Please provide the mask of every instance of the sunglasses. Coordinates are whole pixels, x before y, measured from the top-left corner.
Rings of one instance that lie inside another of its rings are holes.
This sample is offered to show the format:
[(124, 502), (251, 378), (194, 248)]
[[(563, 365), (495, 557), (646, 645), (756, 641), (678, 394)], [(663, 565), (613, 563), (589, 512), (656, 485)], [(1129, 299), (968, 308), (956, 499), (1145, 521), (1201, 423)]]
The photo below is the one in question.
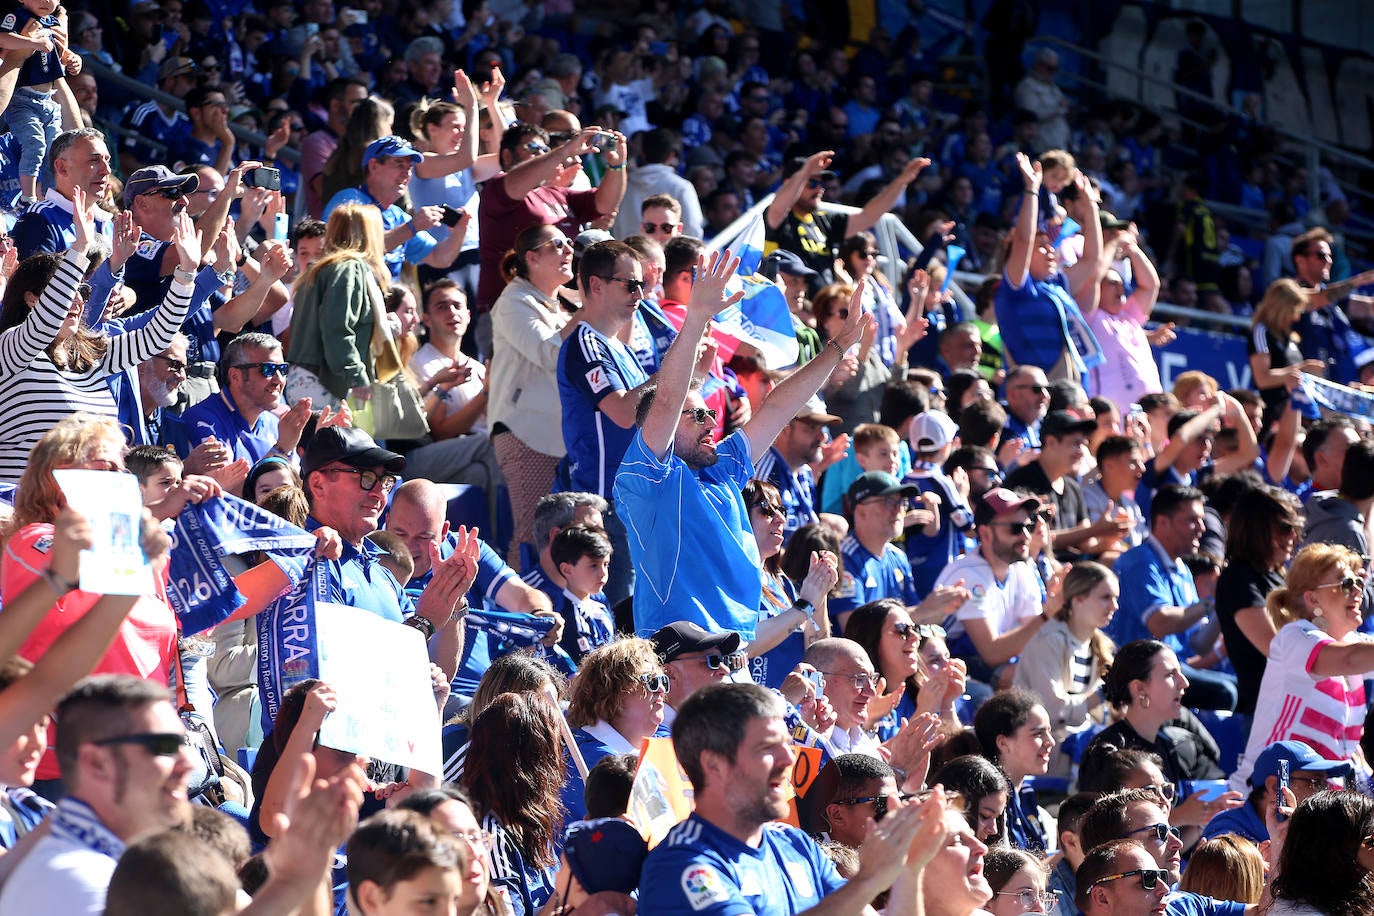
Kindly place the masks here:
[(1167, 877), (1167, 872), (1162, 869), (1146, 869), (1135, 869), (1120, 873), (1104, 876), (1094, 881), (1092, 886), (1096, 887), (1101, 884), (1138, 875), (1141, 877), (1142, 888), (1147, 891), (1152, 891), (1158, 886), (1159, 882)]
[(1352, 576), (1346, 576), (1336, 583), (1328, 583), (1314, 587), (1315, 590), (1334, 588), (1340, 589), (1345, 596), (1351, 597), (1362, 592), (1365, 584), (1359, 579)]
[(769, 502), (758, 502), (752, 507), (767, 519), (771, 519), (785, 515), (784, 510), (780, 507)]
[(825, 187), (825, 180), (821, 178), (817, 177), (816, 178), (812, 178), (807, 181), (807, 188), (812, 189), (817, 189)]
[(1033, 532), (1037, 524), (1037, 519), (1029, 519), (1023, 522), (989, 522), (990, 525), (998, 527), (1004, 527), (1013, 534), (1023, 534), (1028, 535)]
[(1051, 911), (1057, 904), (1059, 893), (1055, 891), (1049, 890), (1042, 892), (1026, 888), (1018, 891), (1004, 892), (996, 892), (995, 896), (1006, 896), (1016, 898), (1024, 913), (1041, 913)]
[(1176, 839), (1181, 839), (1181, 833), (1177, 827), (1162, 823), (1149, 825), (1132, 831), (1127, 835), (1133, 835), (1143, 833), (1152, 833), (1155, 839), (1161, 842), (1165, 842), (1171, 836)]
[(1038, 394), (1047, 394), (1049, 391), (1049, 387), (1041, 385), (1017, 385), (1008, 390), (1028, 390)]
[(643, 674), (638, 676), (638, 680), (646, 689), (650, 694), (661, 693), (666, 693), (669, 688), (669, 677), (665, 674)]
[(188, 743), (188, 737), (185, 732), (179, 733), (169, 732), (167, 733), (137, 733), (110, 737), (91, 742), (98, 746), (108, 746), (120, 744), (134, 744), (142, 747), (154, 756), (177, 756)]
[(160, 354), (155, 354), (153, 358), (157, 359), (165, 363), (172, 372), (185, 376), (188, 371), (188, 364), (183, 361), (176, 360)]
[(681, 661), (702, 661), (708, 669), (713, 671), (718, 670), (723, 666), (730, 671), (738, 671), (744, 666), (746, 659), (746, 653), (742, 651), (737, 651), (729, 654), (713, 653), (694, 659), (677, 659)]
[(92, 293), (92, 288), (90, 284), (82, 283), (77, 285), (76, 293), (79, 298), (84, 301), (88, 301)]
[(718, 415), (717, 411), (713, 409), (701, 407), (683, 409), (680, 415), (685, 416), (690, 415), (695, 423), (699, 425), (704, 425), (708, 423), (713, 424), (717, 421)]
[(547, 246), (551, 246), (561, 252), (568, 250), (573, 248), (573, 242), (562, 235), (548, 239), (530, 250), (537, 250)]
[(1171, 803), (1175, 799), (1176, 787), (1171, 783), (1165, 783), (1157, 785), (1152, 785), (1144, 787), (1147, 791), (1151, 791), (1164, 801)]
[(172, 200), (177, 200), (184, 196), (182, 190), (178, 187), (169, 187), (167, 188), (159, 188), (151, 190), (140, 196), (159, 196), (165, 199)]
[(384, 492), (390, 492), (396, 485), (400, 478), (390, 474), (380, 474), (372, 470), (364, 470), (353, 468), (330, 468), (324, 470), (323, 473), (347, 473), (357, 475), (359, 484), (362, 490), (370, 492), (381, 484)]
[(549, 152), (550, 148), (542, 142), (536, 141), (531, 141), (525, 144), (523, 148), (527, 151), (537, 155), (541, 155)]
[(842, 674), (830, 672), (820, 672), (828, 678), (834, 678), (838, 680), (849, 680), (856, 690), (862, 690), (866, 686), (876, 691), (880, 677), (878, 673), (867, 674), (863, 673), (849, 674)]
[(665, 223), (658, 224), (651, 222), (641, 222), (642, 231), (647, 235), (652, 235), (659, 232), (666, 235), (673, 235), (678, 229), (681, 224)]
[(947, 636), (944, 626), (932, 624), (917, 624), (905, 622), (900, 622), (894, 625), (894, 632), (903, 639), (915, 637), (923, 640), (937, 637), (943, 639)]
[(645, 284), (643, 280), (634, 278), (624, 278), (612, 275), (607, 275), (600, 278), (606, 281), (617, 282), (623, 284), (628, 292), (636, 293), (634, 292), (642, 293), (645, 288)]
[(837, 799), (832, 803), (841, 805), (850, 806), (873, 803), (874, 807), (874, 821), (880, 821), (888, 812), (888, 798), (895, 798), (905, 802), (909, 801), (916, 797), (914, 794), (900, 793), (891, 796), (886, 794), (845, 799)]
[(239, 364), (230, 367), (242, 370), (259, 369), (263, 378), (271, 378), (278, 375), (285, 376), (290, 367), (290, 363), (284, 362), (253, 362), (255, 363)]

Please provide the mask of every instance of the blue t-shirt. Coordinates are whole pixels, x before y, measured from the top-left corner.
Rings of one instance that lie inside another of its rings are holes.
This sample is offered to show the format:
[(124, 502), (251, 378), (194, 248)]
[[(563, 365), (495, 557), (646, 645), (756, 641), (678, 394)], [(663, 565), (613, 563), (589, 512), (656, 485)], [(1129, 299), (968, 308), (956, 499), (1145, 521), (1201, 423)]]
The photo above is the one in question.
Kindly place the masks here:
[[(39, 85), (53, 82), (65, 75), (59, 54), (55, 49), (50, 51), (34, 51), (25, 57), (20, 68), (16, 86), (23, 87)], [(40, 27), (50, 29), (58, 27), (61, 21), (55, 14), (37, 18), (27, 9), (21, 5), (16, 4), (16, 8), (0, 21), (0, 33), (21, 34), (30, 21), (36, 19)]]
[[(785, 678), (803, 659), (805, 651), (805, 635), (799, 627), (789, 633), (784, 640), (772, 649), (760, 655), (749, 655), (749, 675), (754, 682), (771, 689), (779, 689)], [(764, 590), (761, 600), (759, 616), (760, 621), (770, 619), (790, 610), (795, 599), (795, 589), (785, 576), (772, 577), (765, 574)]]
[(1189, 892), (1175, 891), (1166, 896), (1165, 903), (1168, 916), (1244, 916), (1247, 906), (1242, 902), (1219, 900)]
[[(18, 219), (11, 233), (20, 261), (38, 253), (62, 253), (74, 246), (76, 239), (73, 216), (70, 202), (61, 197), (55, 190), (49, 189), (45, 197), (29, 206)], [(108, 240), (112, 233), (112, 220), (96, 217), (96, 233)]]
[[(329, 200), (323, 211), (322, 218), (327, 221), (333, 210), (343, 203), (359, 203), (377, 206), (381, 214), (385, 232), (410, 222), (411, 216), (394, 203), (384, 208), (362, 187), (342, 189)], [(394, 281), (399, 279), (403, 263), (417, 264), (424, 260), (437, 245), (436, 240), (426, 231), (415, 231), (411, 238), (386, 253), (385, 261)]]
[[(467, 210), (471, 216), (466, 230), (462, 247), (463, 252), (476, 249), (480, 243), (477, 210), (480, 204), (480, 197), (470, 168), (438, 178), (426, 179), (414, 174), (407, 186), (413, 207), (436, 206), (444, 204)], [(441, 223), (425, 231), (438, 243), (447, 238), (451, 231), (449, 227)]]
[[(1148, 629), (1147, 618), (1161, 607), (1187, 607), (1199, 600), (1192, 573), (1183, 562), (1169, 559), (1159, 542), (1151, 538), (1121, 555), (1114, 567), (1120, 582), (1119, 608), (1105, 631), (1119, 647), (1139, 639), (1155, 639)], [(1163, 640), (1178, 653), (1186, 651), (1176, 635)]]
[(1037, 281), (1028, 274), (1022, 287), (1014, 287), (1006, 277), (999, 286), (993, 302), (1006, 353), (1017, 363), (1037, 366), (1049, 372), (1065, 351), (1069, 339), (1066, 316), (1071, 310), (1072, 299), (1064, 275), (1059, 273), (1042, 281)]
[(269, 411), (262, 411), (255, 422), (250, 426), (234, 404), (228, 391), (222, 389), (217, 395), (213, 395), (186, 410), (181, 419), (188, 430), (188, 446), (192, 448), (212, 437), (231, 448), (234, 459), (246, 458), (251, 466), (266, 457), (276, 445), (279, 428), (279, 418)]
[(838, 620), (840, 614), (849, 612), (866, 603), (882, 598), (895, 598), (910, 606), (919, 602), (911, 567), (904, 552), (891, 543), (885, 544), (882, 555), (876, 556), (869, 552), (851, 533), (842, 542), (841, 549), (843, 569), (835, 592), (828, 602), (832, 623)]
[(217, 140), (212, 144), (206, 144), (188, 133), (180, 139), (178, 143), (169, 150), (169, 159), (180, 168), (187, 166), (204, 165), (214, 166), (218, 161), (222, 146), (222, 142)]
[(973, 515), (949, 478), (944, 475), (938, 466), (927, 462), (917, 462), (901, 482), (918, 486), (923, 493), (934, 493), (939, 499), (940, 527), (934, 536), (923, 535), (921, 528), (913, 526), (906, 530), (904, 541), (905, 551), (912, 569), (917, 594), (924, 596), (930, 593), (945, 566), (966, 552), (968, 536), (973, 534)]
[(128, 131), (121, 134), (120, 151), (143, 163), (156, 163), (166, 159), (166, 151), (157, 151), (139, 139), (144, 138), (163, 145), (171, 149), (190, 133), (191, 126), (189, 118), (183, 111), (174, 111), (169, 115), (163, 112), (156, 101), (149, 101), (141, 103), (134, 102), (127, 108), (120, 124)]
[(564, 622), (563, 634), (559, 644), (577, 664), (589, 652), (612, 641), (615, 634), (613, 617), (604, 597), (591, 596), (583, 603), (565, 589), (559, 593), (560, 601), (555, 604)]
[(800, 527), (817, 522), (815, 477), (809, 465), (804, 464), (794, 473), (777, 448), (770, 446), (769, 450), (757, 463), (754, 470), (755, 478), (771, 483), (778, 489), (782, 506), (786, 513), (784, 529), (784, 544)]
[(739, 431), (718, 443), (716, 464), (696, 472), (672, 452), (663, 460), (654, 455), (637, 432), (627, 450), (614, 484), (617, 506), (627, 528), (631, 555), (637, 575), (634, 603), (635, 630), (640, 635), (649, 635), (670, 622), (689, 619), (709, 632), (738, 631), (746, 642), (754, 638), (761, 592), (759, 573), (761, 562), (741, 491), (753, 473), (749, 439)]
[(695, 814), (671, 829), (666, 838), (645, 859), (639, 887), (654, 890), (642, 895), (639, 905), (640, 916), (794, 916), (812, 907), (845, 884), (830, 860), (814, 841), (799, 829), (779, 823), (765, 824), (759, 848), (749, 846)]
[(631, 352), (620, 340), (606, 337), (584, 322), (562, 344), (558, 358), (557, 375), (562, 413), (562, 428), (569, 464), (571, 490), (594, 493), (610, 499), (617, 470), (637, 428), (622, 428), (598, 408), (600, 401), (613, 392), (628, 391), (647, 381), (648, 377)]

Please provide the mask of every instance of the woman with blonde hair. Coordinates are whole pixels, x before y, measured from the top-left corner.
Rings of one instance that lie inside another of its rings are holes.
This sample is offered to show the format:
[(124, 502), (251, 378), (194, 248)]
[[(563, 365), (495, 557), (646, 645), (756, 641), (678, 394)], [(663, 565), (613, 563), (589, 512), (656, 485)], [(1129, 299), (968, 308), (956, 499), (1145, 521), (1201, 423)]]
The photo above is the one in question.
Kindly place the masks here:
[(1246, 750), (1232, 778), (1233, 787), (1245, 786), (1258, 753), (1275, 742), (1296, 739), (1309, 745), (1326, 759), (1347, 760), (1359, 756), (1357, 746), (1366, 715), (1362, 678), (1374, 668), (1374, 644), (1362, 640), (1356, 632), (1362, 620), (1361, 607), (1365, 590), (1365, 569), (1361, 556), (1342, 546), (1320, 543), (1307, 545), (1294, 556), (1282, 586), (1269, 592), (1265, 607), (1278, 631), (1271, 641)]
[(308, 396), (316, 407), (326, 404), (336, 409), (346, 397), (367, 401), (378, 368), (374, 358), (374, 337), (379, 335), (374, 316), (383, 306), (383, 290), (391, 286), (391, 277), (384, 260), (383, 222), (376, 206), (348, 203), (335, 208), (327, 222), (324, 253), (295, 283), (288, 360), (292, 365), (286, 380), (287, 400), (293, 404)]
[(1308, 307), (1308, 297), (1296, 281), (1289, 278), (1282, 278), (1271, 284), (1253, 312), (1250, 335), (1247, 341), (1247, 352), (1253, 379), (1264, 405), (1261, 422), (1260, 435), (1279, 418), (1288, 403), (1291, 392), (1300, 384), (1303, 372), (1321, 373), (1324, 367), (1320, 360), (1304, 360), (1298, 345), (1298, 335), (1293, 329)]
[(505, 254), (501, 269), (508, 283), (492, 307), (493, 348), (487, 413), (491, 442), (510, 494), (514, 534), (509, 555), (512, 564), (518, 559), (520, 542), (529, 540), (537, 501), (551, 490), (559, 459), (565, 454), (562, 432), (562, 417), (556, 370), (561, 344), (576, 328), (575, 306), (561, 297), (561, 287), (572, 280), (573, 243), (555, 226), (538, 225), (518, 233), (513, 248)]
[(1108, 711), (1101, 693), (1102, 676), (1112, 663), (1113, 643), (1103, 630), (1116, 612), (1120, 590), (1116, 575), (1108, 568), (1091, 560), (1074, 563), (1064, 577), (1059, 604), (1052, 620), (1038, 631), (1023, 650), (1015, 671), (1014, 684), (1040, 696), (1049, 715), (1056, 748), (1049, 772), (1055, 775), (1067, 775), (1071, 764), (1061, 746), (1067, 736), (1105, 721)]
[(1178, 375), (1175, 379), (1172, 392), (1184, 409), (1199, 410), (1204, 409), (1213, 403), (1220, 388), (1215, 378), (1199, 370), (1189, 370)]
[(1249, 905), (1259, 904), (1264, 886), (1265, 861), (1254, 842), (1229, 833), (1200, 842), (1191, 853), (1179, 885), (1180, 890), (1221, 900), (1234, 901)]

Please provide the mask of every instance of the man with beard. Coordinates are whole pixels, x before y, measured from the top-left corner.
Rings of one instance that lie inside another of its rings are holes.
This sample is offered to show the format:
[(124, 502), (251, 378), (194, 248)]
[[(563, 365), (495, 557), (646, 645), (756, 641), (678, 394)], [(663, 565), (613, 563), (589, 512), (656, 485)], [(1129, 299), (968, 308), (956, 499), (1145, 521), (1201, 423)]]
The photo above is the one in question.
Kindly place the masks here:
[(645, 861), (639, 887), (654, 890), (640, 899), (640, 916), (729, 916), (752, 913), (761, 916), (796, 916), (801, 913), (853, 916), (873, 912), (866, 904), (881, 892), (892, 886), (889, 914), (914, 913), (921, 872), (945, 842), (947, 825), (943, 794), (937, 790), (926, 804), (894, 810), (868, 830), (857, 873), (846, 883), (818, 845), (798, 829), (776, 822), (789, 811), (785, 788), (795, 759), (784, 720), (785, 704), (777, 695), (755, 684), (720, 684), (703, 687), (685, 701), (672, 728), (676, 757), (694, 787), (694, 814), (673, 828)]
[(1076, 873), (1080, 889), (1075, 902), (1077, 910), (1088, 916), (1161, 916), (1166, 910), (1165, 899), (1169, 892), (1166, 874), (1142, 845), (1132, 839), (1123, 839), (1104, 844), (1094, 849), (1086, 857)]
[(147, 834), (188, 823), (190, 814), (186, 788), (193, 762), (183, 727), (166, 686), (128, 675), (98, 675), (80, 682), (58, 706), (57, 754), (68, 794), (47, 821), (51, 831), (31, 848), (9, 877), (0, 898), (0, 912), (69, 914), (102, 912), (109, 880), (126, 845)]
[(747, 641), (754, 639), (760, 598), (759, 556), (741, 489), (753, 475), (754, 455), (761, 454), (836, 368), (848, 347), (856, 344), (872, 319), (862, 307), (863, 284), (856, 289), (843, 326), (822, 352), (776, 387), (753, 411), (749, 422), (718, 445), (713, 441), (714, 412), (705, 407), (698, 389), (715, 349), (703, 343), (711, 316), (743, 297), (740, 291), (727, 298), (725, 289), (739, 261), (719, 253), (710, 262), (700, 261), (680, 333), (665, 355), (655, 385), (644, 386), (634, 418), (639, 429), (626, 450), (615, 479), (616, 503), (628, 530), (631, 558), (642, 583), (634, 595), (635, 630), (647, 635), (676, 620), (689, 620), (712, 632), (735, 630)]
[(804, 263), (819, 274), (812, 282), (812, 291), (833, 281), (833, 269), (839, 246), (845, 239), (872, 228), (884, 214), (890, 212), (907, 187), (931, 161), (924, 158), (911, 159), (902, 170), (856, 214), (823, 213), (819, 208), (825, 193), (826, 180), (836, 177), (830, 166), (835, 153), (828, 150), (816, 153), (807, 158), (795, 157), (789, 163), (787, 175), (765, 213), (766, 236), (770, 251), (779, 248), (796, 253)]
[(954, 624), (946, 623), (950, 654), (968, 661), (970, 677), (997, 687), (1009, 685), (1015, 668), (1010, 660), (1021, 653), (1033, 635), (1051, 618), (1044, 612), (1039, 575), (1029, 561), (1031, 536), (1039, 519), (1041, 504), (1037, 499), (999, 487), (986, 492), (974, 507), (979, 549), (947, 565), (937, 581), (937, 587), (962, 581), (972, 597), (956, 611)]
[(132, 445), (159, 445), (177, 447), (186, 441), (181, 417), (166, 409), (176, 405), (179, 390), (187, 371), (187, 338), (179, 332), (166, 349), (136, 367), (136, 385), (131, 383), (127, 373), (112, 377), (109, 384), (116, 397), (120, 420)]

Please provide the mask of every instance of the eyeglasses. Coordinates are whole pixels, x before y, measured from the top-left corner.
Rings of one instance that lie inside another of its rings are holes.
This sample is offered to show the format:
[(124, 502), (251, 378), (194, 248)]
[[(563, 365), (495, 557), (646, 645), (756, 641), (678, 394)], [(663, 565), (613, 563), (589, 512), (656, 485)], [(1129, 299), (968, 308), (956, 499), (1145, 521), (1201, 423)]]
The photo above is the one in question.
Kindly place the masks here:
[(876, 250), (865, 250), (856, 252), (865, 258), (877, 258), (880, 254), (880, 252)]
[(188, 372), (188, 365), (185, 361), (181, 361), (159, 354), (155, 354), (153, 358), (157, 359), (165, 363), (170, 371), (185, 376)]
[(1315, 587), (1315, 590), (1334, 588), (1340, 589), (1345, 596), (1351, 597), (1363, 591), (1364, 583), (1360, 580), (1352, 576), (1345, 576), (1339, 582), (1323, 584)]
[(723, 666), (730, 671), (739, 671), (744, 665), (747, 657), (745, 652), (737, 651), (729, 654), (713, 653), (695, 658), (675, 659), (677, 661), (700, 661), (704, 663), (708, 670), (717, 671)]
[(369, 492), (373, 491), (380, 483), (384, 493), (389, 493), (396, 485), (399, 478), (391, 474), (380, 474), (372, 470), (365, 470), (353, 468), (327, 468), (322, 473), (347, 473), (357, 475), (359, 484), (362, 490)]
[(1329, 780), (1324, 776), (1308, 776), (1292, 775), (1288, 778), (1290, 783), (1301, 782), (1306, 783), (1312, 790), (1323, 788), (1327, 785)]
[(573, 242), (563, 236), (557, 236), (544, 241), (530, 250), (537, 250), (550, 245), (560, 252), (573, 248)]
[(901, 497), (895, 496), (885, 496), (881, 497), (872, 497), (865, 499), (859, 501), (858, 506), (881, 506), (887, 510), (898, 509), (904, 507), (904, 501)]
[(492, 834), (484, 830), (480, 830), (464, 832), (454, 831), (452, 835), (456, 838), (465, 842), (474, 847), (481, 847), (490, 850), (493, 845), (494, 838)]
[(708, 423), (713, 424), (717, 421), (718, 415), (717, 411), (713, 409), (702, 407), (697, 407), (693, 408), (687, 408), (681, 411), (679, 415), (686, 416), (690, 415), (695, 423), (699, 425), (704, 425)]
[(878, 795), (834, 800), (834, 804), (853, 806), (872, 802), (874, 806), (874, 821), (880, 821), (888, 811), (888, 798), (895, 798), (905, 802), (917, 797), (913, 794), (899, 793), (895, 795)]
[(785, 511), (780, 507), (767, 501), (754, 504), (752, 508), (757, 511), (767, 519), (771, 519), (785, 515)]
[(290, 363), (284, 362), (253, 362), (255, 363), (239, 364), (229, 367), (242, 370), (259, 369), (263, 378), (271, 378), (277, 375), (285, 376), (290, 367)]
[(661, 693), (666, 693), (669, 688), (669, 677), (665, 674), (643, 674), (638, 676), (638, 680), (646, 689), (650, 694)]
[(549, 152), (550, 148), (544, 143), (537, 141), (531, 141), (525, 144), (523, 148), (527, 151), (537, 155), (541, 155)]
[(946, 631), (941, 625), (931, 624), (917, 624), (905, 622), (899, 622), (894, 625), (894, 632), (903, 639), (912, 638), (926, 639), (938, 637), (942, 639), (946, 637)]
[(865, 673), (845, 674), (823, 671), (821, 674), (841, 680), (849, 680), (856, 690), (862, 690), (866, 687), (876, 690), (880, 677), (878, 673)]
[(825, 179), (818, 177), (807, 180), (807, 188), (812, 189), (817, 189), (825, 187)]
[(1127, 835), (1133, 835), (1143, 833), (1152, 832), (1155, 839), (1161, 842), (1166, 842), (1169, 837), (1177, 839), (1181, 839), (1181, 834), (1178, 828), (1167, 824), (1152, 824), (1132, 831)]
[(136, 733), (109, 737), (92, 742), (98, 746), (109, 746), (119, 744), (134, 744), (142, 747), (154, 756), (177, 756), (188, 743), (188, 735), (183, 732), (168, 732), (164, 733)]
[(84, 301), (88, 301), (92, 293), (92, 288), (90, 284), (82, 283), (76, 287), (76, 293), (79, 298)]
[(1146, 790), (1152, 792), (1163, 801), (1167, 803), (1172, 803), (1176, 791), (1175, 786), (1171, 783), (1164, 783), (1162, 784), (1153, 784), (1143, 787)]
[(1101, 884), (1138, 875), (1141, 877), (1142, 888), (1147, 891), (1153, 891), (1158, 885), (1161, 880), (1167, 878), (1167, 872), (1162, 869), (1146, 869), (1135, 869), (1120, 873), (1104, 876), (1093, 882), (1092, 886), (1095, 887)]
[(607, 275), (600, 278), (606, 281), (617, 282), (623, 284), (627, 291), (643, 293), (645, 287), (644, 280), (633, 278), (624, 278), (612, 275)]
[(1028, 535), (1033, 532), (1037, 524), (1037, 519), (1029, 519), (1023, 522), (989, 522), (988, 524), (995, 527), (1005, 527), (1011, 534), (1021, 534)]
[(1049, 387), (1044, 385), (1018, 385), (1016, 386), (1011, 386), (1010, 390), (1028, 390), (1038, 394), (1047, 394), (1049, 391)]
[(1017, 898), (1018, 902), (1025, 912), (1048, 912), (1056, 906), (1059, 895), (1057, 891), (1048, 890), (1043, 892), (1027, 888), (1018, 891), (1004, 892), (996, 892), (996, 896), (1007, 896)]
[(652, 235), (658, 232), (668, 235), (674, 234), (681, 224), (671, 223), (664, 223), (658, 224), (651, 222), (641, 222), (642, 229), (646, 235)]

